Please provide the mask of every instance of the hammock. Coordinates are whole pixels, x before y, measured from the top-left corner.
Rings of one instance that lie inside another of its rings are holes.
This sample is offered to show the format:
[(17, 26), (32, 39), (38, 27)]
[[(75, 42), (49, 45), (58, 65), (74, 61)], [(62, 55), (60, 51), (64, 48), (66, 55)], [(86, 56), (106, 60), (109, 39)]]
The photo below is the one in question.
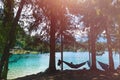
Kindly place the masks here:
[(102, 68), (102, 69), (107, 70), (109, 66), (108, 65), (108, 64), (103, 63), (99, 61), (97, 61)]
[(85, 65), (86, 62), (80, 63), (81, 64), (77, 64), (67, 63), (69, 62), (59, 60), (58, 64), (60, 65), (62, 62), (69, 66), (69, 67), (74, 68), (78, 68), (84, 65)]

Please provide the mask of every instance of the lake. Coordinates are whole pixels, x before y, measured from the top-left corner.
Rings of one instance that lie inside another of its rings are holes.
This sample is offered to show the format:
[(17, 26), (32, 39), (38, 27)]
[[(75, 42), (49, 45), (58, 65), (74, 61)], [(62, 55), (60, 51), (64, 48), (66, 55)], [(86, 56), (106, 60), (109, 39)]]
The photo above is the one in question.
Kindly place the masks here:
[[(34, 74), (45, 71), (48, 67), (49, 63), (49, 53), (45, 53), (47, 54), (25, 54), (19, 55), (21, 54), (15, 54), (10, 57), (9, 62), (10, 62), (9, 64), (8, 79), (13, 79), (18, 77), (22, 77), (28, 75)], [(89, 60), (89, 56), (88, 52), (64, 52), (64, 61), (71, 62), (75, 63), (73, 64), (78, 64)], [(98, 62), (99, 61), (100, 61), (107, 64), (109, 63), (108, 54), (109, 53), (105, 52), (106, 53), (101, 56), (96, 56)], [(119, 61), (119, 55), (117, 54), (113, 54), (114, 61), (115, 65), (115, 70), (118, 67), (120, 62)], [(62, 57), (61, 56), (60, 52), (56, 52), (56, 68), (59, 69), (60, 69), (60, 66), (57, 66), (57, 64), (58, 60)], [(89, 69), (87, 62), (85, 65), (79, 68), (79, 69), (83, 69), (84, 68)], [(64, 70), (66, 69), (70, 69), (75, 70), (71, 68), (65, 64), (62, 66), (64, 66)], [(97, 67), (98, 69), (102, 69), (98, 63), (97, 62)]]

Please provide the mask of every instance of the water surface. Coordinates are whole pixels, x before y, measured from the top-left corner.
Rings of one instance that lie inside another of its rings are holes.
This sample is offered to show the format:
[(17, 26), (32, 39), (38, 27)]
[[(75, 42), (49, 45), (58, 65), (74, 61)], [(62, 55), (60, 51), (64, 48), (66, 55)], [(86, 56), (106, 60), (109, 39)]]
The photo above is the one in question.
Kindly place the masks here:
[[(18, 77), (22, 77), (28, 75), (34, 74), (45, 71), (48, 67), (49, 63), (49, 53), (45, 54), (23, 54), (21, 55), (15, 54), (11, 56), (9, 61), (11, 62), (9, 64), (8, 79), (13, 79)], [(71, 62), (75, 63), (73, 64), (78, 64), (89, 60), (89, 56), (88, 52), (64, 52), (64, 61)], [(108, 58), (108, 54), (109, 53), (105, 52), (106, 53), (101, 56), (97, 56), (96, 59), (97, 57), (97, 61), (99, 61), (103, 62), (107, 64), (109, 63)], [(114, 54), (113, 56), (115, 65), (115, 70), (119, 65), (119, 58), (118, 54)], [(56, 65), (57, 69), (60, 69), (59, 65), (58, 67), (57, 64), (58, 60), (62, 57), (61, 56), (60, 52), (56, 52)], [(86, 68), (89, 69), (87, 62), (85, 65), (79, 68), (80, 69)], [(68, 66), (64, 64), (63, 67), (64, 65), (64, 70), (67, 69), (73, 69)], [(98, 63), (97, 62), (97, 67), (100, 69), (102, 69)]]

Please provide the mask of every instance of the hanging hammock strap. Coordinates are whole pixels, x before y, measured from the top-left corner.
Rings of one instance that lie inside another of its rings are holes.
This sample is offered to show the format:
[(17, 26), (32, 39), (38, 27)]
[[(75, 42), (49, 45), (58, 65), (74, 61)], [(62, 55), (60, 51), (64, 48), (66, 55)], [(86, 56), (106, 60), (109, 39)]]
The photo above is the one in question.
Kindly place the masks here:
[(73, 68), (79, 68), (87, 63), (85, 62), (79, 64), (75, 64), (64, 61), (59, 60), (58, 62), (58, 66), (63, 62), (64, 63), (70, 67)]

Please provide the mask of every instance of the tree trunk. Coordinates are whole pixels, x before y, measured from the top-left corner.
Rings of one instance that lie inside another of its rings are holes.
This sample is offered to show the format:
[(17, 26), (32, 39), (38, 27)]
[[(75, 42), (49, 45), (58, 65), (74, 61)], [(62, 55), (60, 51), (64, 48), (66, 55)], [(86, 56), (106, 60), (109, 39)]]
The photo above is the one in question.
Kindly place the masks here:
[(91, 45), (89, 46), (91, 46), (91, 50), (92, 56), (91, 55), (92, 61), (91, 69), (93, 70), (96, 70), (97, 69), (96, 64), (96, 46), (95, 48), (96, 42), (96, 38), (94, 28), (91, 27), (90, 34), (90, 41)]
[[(6, 79), (7, 79), (7, 73), (4, 72), (8, 72), (4, 70), (8, 70), (8, 65), (5, 64), (9, 64), (6, 62), (8, 62), (9, 54), (9, 48), (10, 50), (9, 46), (6, 45), (6, 46), (3, 53), (4, 53), (1, 58), (0, 65), (0, 79), (3, 79), (1, 78)], [(3, 77), (3, 75), (4, 75), (4, 76)], [(5, 76), (6, 76), (6, 77), (5, 78)]]
[(106, 31), (107, 43), (109, 55), (109, 68), (110, 70), (114, 70), (114, 65), (113, 58), (112, 49), (111, 40), (110, 36), (108, 32), (108, 29), (106, 27)]
[(48, 71), (51, 72), (55, 72), (56, 71), (55, 60), (55, 19), (53, 17), (51, 20), (50, 34), (50, 53), (49, 66)]
[[(61, 33), (61, 59), (63, 62), (63, 39), (62, 30)], [(63, 63), (61, 63), (61, 71), (63, 71)]]
[(6, 59), (4, 63), (4, 66), (2, 70), (2, 77), (3, 79), (7, 79), (8, 68), (9, 58), (10, 54), (7, 54)]
[[(12, 47), (15, 40), (14, 41), (15, 37), (16, 27), (17, 27), (18, 21), (20, 17), (20, 15), (22, 11), (23, 6), (25, 2), (26, 1), (22, 0), (21, 2), (18, 10), (16, 16), (13, 21), (9, 22), (11, 23), (11, 26), (8, 27), (12, 27), (11, 28), (9, 32), (9, 35), (7, 39), (3, 54), (1, 58), (0, 65), (0, 79), (2, 79), (2, 78), (6, 80), (7, 78), (8, 67), (9, 57), (10, 56), (9, 52)], [(7, 14), (4, 16), (10, 15), (12, 14)], [(7, 24), (6, 20), (4, 24)], [(2, 73), (2, 71), (4, 73), (4, 77)], [(13, 4), (10, 4), (8, 1), (9, 5), (11, 5)], [(8, 5), (7, 7), (9, 7)], [(7, 17), (6, 16), (6, 18), (7, 18)]]

